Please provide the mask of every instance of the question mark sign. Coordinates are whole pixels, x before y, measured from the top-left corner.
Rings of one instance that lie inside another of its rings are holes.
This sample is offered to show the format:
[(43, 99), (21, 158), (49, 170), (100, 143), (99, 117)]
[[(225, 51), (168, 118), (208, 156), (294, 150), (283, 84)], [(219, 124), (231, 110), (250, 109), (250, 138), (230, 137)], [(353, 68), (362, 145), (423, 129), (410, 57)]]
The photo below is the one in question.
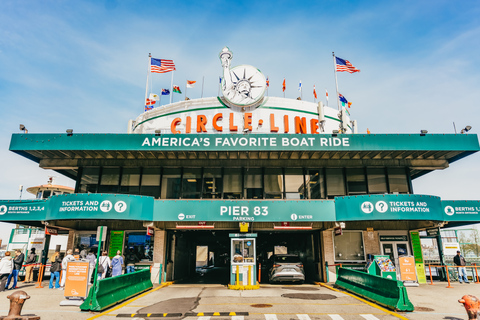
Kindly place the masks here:
[(127, 206), (125, 202), (123, 201), (120, 201), (116, 202), (115, 206), (115, 210), (120, 213), (125, 211), (127, 208)]
[(380, 201), (378, 202), (377, 202), (375, 207), (378, 212), (383, 213), (387, 211), (388, 207), (387, 203), (384, 201)]

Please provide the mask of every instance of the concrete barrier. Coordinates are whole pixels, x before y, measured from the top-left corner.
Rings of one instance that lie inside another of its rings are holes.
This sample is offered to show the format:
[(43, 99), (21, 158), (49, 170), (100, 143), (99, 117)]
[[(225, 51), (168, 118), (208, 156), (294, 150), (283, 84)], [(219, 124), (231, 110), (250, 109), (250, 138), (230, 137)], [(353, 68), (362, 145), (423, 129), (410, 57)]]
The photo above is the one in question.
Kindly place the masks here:
[(398, 311), (414, 311), (414, 306), (410, 301), (406, 289), (401, 281), (384, 278), (377, 276), (368, 274), (364, 272), (343, 268), (339, 268), (338, 273), (338, 277), (335, 285), (346, 290), (354, 293), (367, 299), (391, 309)]
[(86, 299), (80, 307), (81, 311), (100, 311), (112, 306), (153, 287), (151, 280), (151, 274), (149, 269), (146, 269), (110, 278), (99, 280), (96, 288), (92, 286)]

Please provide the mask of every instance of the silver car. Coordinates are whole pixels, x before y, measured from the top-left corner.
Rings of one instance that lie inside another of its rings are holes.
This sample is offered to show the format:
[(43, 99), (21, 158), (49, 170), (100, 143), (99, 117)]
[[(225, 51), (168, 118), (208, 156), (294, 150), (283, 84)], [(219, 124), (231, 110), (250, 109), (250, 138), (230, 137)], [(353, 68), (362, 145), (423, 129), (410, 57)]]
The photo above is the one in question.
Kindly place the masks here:
[(303, 283), (305, 280), (305, 275), (303, 265), (298, 255), (294, 254), (278, 254), (272, 256), (269, 261), (269, 279), (270, 283), (279, 282), (298, 282)]

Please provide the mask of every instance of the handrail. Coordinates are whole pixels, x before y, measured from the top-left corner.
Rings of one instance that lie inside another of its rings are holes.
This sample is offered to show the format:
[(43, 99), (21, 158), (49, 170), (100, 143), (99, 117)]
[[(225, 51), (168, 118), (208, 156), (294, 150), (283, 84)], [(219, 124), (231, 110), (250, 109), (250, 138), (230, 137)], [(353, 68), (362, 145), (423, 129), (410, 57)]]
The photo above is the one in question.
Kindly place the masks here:
[(455, 266), (449, 265), (434, 265), (428, 264), (429, 268), (430, 278), (430, 285), (434, 285), (432, 277), (431, 267), (442, 268), (446, 268), (447, 280), (448, 283), (447, 288), (453, 288), (453, 286), (451, 286), (448, 268), (474, 268), (475, 272), (473, 275), (473, 280), (474, 282), (476, 277), (477, 281), (473, 283), (480, 283), (479, 278), (477, 266), (476, 264), (468, 266), (459, 266), (453, 265)]

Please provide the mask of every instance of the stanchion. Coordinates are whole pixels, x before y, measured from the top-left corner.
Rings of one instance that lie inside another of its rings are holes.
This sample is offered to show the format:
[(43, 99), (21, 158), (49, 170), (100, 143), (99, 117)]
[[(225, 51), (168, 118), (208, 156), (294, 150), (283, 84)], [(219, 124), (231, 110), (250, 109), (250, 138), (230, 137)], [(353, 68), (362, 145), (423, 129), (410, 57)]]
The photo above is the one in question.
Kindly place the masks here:
[(450, 285), (450, 281), (448, 269), (448, 266), (446, 266), (446, 270), (448, 285), (446, 288), (452, 288), (454, 287)]
[(478, 280), (474, 283), (478, 284), (480, 283), (479, 278), (478, 272), (477, 265), (478, 264), (474, 263), (475, 268), (476, 280)]
[(429, 273), (431, 282), (430, 285), (434, 285), (432, 275), (431, 266), (429, 263)]
[(42, 264), (41, 264), (39, 269), (38, 280), (38, 286), (35, 287), (37, 288), (43, 288), (42, 283), (44, 271), (45, 266)]
[(237, 286), (240, 285), (239, 280), (239, 267), (237, 264), (236, 269), (236, 283), (235, 283)]

